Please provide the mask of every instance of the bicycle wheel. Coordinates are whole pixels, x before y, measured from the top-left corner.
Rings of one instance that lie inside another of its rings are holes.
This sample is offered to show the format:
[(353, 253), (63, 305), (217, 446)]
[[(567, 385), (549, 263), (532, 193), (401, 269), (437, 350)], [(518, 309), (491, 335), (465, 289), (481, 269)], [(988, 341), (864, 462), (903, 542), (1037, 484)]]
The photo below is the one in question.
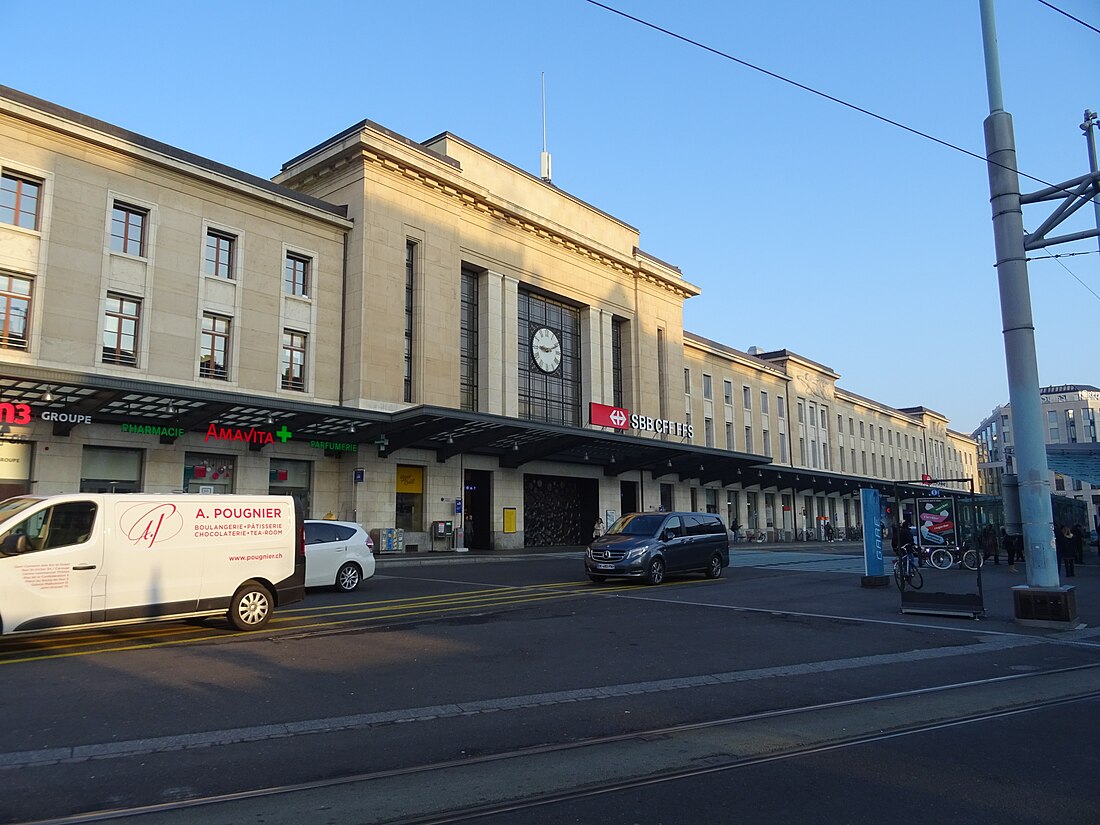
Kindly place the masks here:
[(930, 558), (931, 565), (937, 569), (942, 570), (948, 570), (953, 565), (954, 561), (951, 552), (944, 548), (938, 548), (932, 551)]
[(905, 590), (905, 580), (902, 573), (901, 560), (896, 558), (893, 563), (893, 574), (896, 585), (900, 592)]
[(909, 570), (908, 585), (916, 590), (920, 590), (924, 584), (923, 575), (918, 566), (914, 564), (910, 566)]
[(962, 563), (965, 568), (972, 571), (976, 571), (983, 563), (984, 561), (979, 553), (973, 549), (969, 549), (963, 553), (962, 559)]

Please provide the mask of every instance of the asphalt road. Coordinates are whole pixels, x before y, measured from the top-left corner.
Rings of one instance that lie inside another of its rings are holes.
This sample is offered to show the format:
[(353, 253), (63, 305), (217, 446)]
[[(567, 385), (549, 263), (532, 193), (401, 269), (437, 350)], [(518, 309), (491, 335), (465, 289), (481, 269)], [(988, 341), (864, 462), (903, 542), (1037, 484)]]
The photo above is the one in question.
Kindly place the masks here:
[[(587, 583), (578, 558), (557, 553), (513, 559), (390, 560), (355, 594), (313, 591), (260, 634), (238, 634), (217, 621), (200, 626), (172, 623), (0, 642), (4, 726), (0, 734), (0, 822), (111, 821), (110, 810), (139, 823), (593, 822), (742, 822), (810, 822), (919, 821), (1093, 823), (1100, 806), (1097, 758), (1100, 631), (1087, 626), (1068, 633), (1013, 624), (1010, 585), (1021, 582), (1002, 569), (985, 573), (985, 620), (901, 615), (897, 590), (859, 587), (860, 559), (802, 549), (740, 551), (722, 580), (677, 579), (659, 587)], [(1100, 567), (1078, 569), (1082, 617), (1100, 616)], [(953, 570), (932, 585), (970, 586)]]

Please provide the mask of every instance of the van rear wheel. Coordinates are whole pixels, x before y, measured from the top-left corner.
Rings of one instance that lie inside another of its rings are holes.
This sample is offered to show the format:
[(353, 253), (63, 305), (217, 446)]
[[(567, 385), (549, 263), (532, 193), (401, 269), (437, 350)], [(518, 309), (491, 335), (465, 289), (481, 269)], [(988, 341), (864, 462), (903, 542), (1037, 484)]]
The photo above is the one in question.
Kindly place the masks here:
[(266, 625), (271, 618), (273, 607), (273, 599), (268, 590), (262, 585), (254, 581), (249, 581), (242, 585), (236, 592), (231, 601), (228, 613), (229, 621), (235, 629), (243, 631), (257, 630)]
[(721, 576), (723, 567), (721, 556), (716, 552), (710, 559), (706, 572), (706, 577), (710, 579), (716, 579)]

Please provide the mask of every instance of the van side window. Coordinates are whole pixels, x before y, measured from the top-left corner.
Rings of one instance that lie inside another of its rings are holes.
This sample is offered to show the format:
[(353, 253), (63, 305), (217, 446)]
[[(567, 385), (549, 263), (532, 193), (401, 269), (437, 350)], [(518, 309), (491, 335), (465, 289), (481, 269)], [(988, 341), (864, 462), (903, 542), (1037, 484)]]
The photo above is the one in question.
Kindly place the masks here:
[(13, 555), (75, 545), (87, 541), (93, 529), (97, 509), (95, 504), (90, 502), (67, 502), (37, 512), (17, 525), (0, 537), (0, 554)]
[(97, 510), (96, 505), (90, 502), (69, 502), (50, 508), (48, 531), (45, 537), (43, 550), (84, 543), (89, 539), (94, 525)]
[(681, 537), (685, 535), (685, 531), (678, 516), (673, 516), (668, 519), (664, 530), (672, 537)]

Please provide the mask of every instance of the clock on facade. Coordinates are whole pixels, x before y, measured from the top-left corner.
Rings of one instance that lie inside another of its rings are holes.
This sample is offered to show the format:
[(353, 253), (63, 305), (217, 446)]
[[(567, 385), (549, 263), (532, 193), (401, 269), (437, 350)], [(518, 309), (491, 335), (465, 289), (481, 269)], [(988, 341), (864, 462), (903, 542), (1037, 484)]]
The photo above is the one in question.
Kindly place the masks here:
[(540, 370), (547, 373), (552, 373), (559, 367), (562, 356), (560, 339), (554, 331), (546, 327), (538, 327), (531, 335), (531, 350), (535, 363)]

